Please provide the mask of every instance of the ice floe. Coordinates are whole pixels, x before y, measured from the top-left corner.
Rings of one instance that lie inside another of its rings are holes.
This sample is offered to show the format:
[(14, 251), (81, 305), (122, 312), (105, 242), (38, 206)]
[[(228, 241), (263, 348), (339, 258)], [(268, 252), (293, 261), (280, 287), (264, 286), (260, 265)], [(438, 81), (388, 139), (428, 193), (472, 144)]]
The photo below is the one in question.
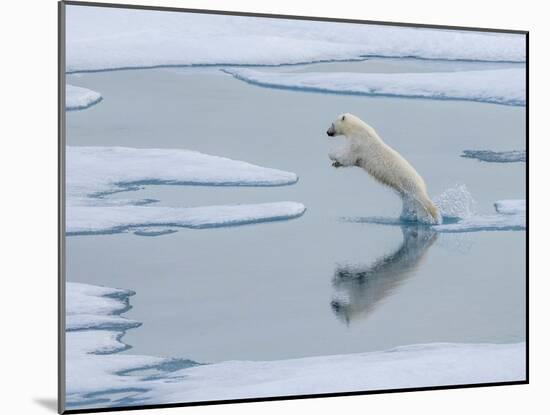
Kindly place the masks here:
[(479, 232), (480, 231), (517, 231), (526, 229), (526, 221), (525, 214), (519, 214), (509, 215), (498, 214), (494, 215), (482, 215), (461, 219), (455, 222), (445, 223), (434, 226), (437, 231), (443, 233)]
[[(117, 313), (126, 308), (131, 291), (98, 287), (68, 282), (67, 287), (67, 314), (74, 317), (84, 314), (91, 324), (80, 330), (70, 330), (66, 332), (67, 409), (78, 409), (196, 401), (342, 392), (511, 381), (525, 380), (525, 343), (505, 344), (464, 344), (434, 343), (400, 347), (385, 351), (303, 358), (273, 361), (229, 361), (211, 364), (201, 364), (185, 359), (172, 359), (116, 353), (129, 348), (121, 340), (124, 330), (132, 327), (104, 328), (103, 319), (109, 316), (125, 321)], [(114, 301), (106, 305), (105, 299)], [(82, 301), (85, 306), (77, 307)]]
[(520, 200), (501, 200), (495, 202), (495, 208), (497, 212), (504, 214), (525, 214), (526, 210), (526, 202), (525, 198)]
[[(128, 298), (136, 293), (131, 291), (71, 282), (66, 282), (66, 370), (67, 402), (72, 408), (91, 405), (108, 406), (116, 401), (130, 403), (132, 394), (141, 391), (146, 391), (146, 381), (139, 385), (139, 380), (130, 376), (125, 376), (126, 371), (131, 371), (157, 368), (182, 367), (192, 365), (192, 362), (175, 359), (166, 359), (144, 356), (135, 356), (112, 354), (130, 348), (120, 340), (126, 330), (141, 324), (125, 318), (119, 315), (130, 307)], [(104, 399), (103, 394), (109, 395)], [(123, 397), (116, 397), (121, 393)]]
[(102, 100), (102, 96), (98, 92), (85, 88), (71, 85), (67, 83), (66, 88), (66, 99), (65, 104), (66, 110), (82, 110), (90, 107), (96, 104)]
[(443, 224), (432, 227), (437, 231), (443, 233), (471, 232), (484, 231), (514, 231), (526, 229), (525, 205), (525, 199), (517, 200), (495, 201), (494, 206), (497, 214), (480, 214), (476, 212), (477, 204), (465, 185), (461, 184), (447, 189), (433, 200), (439, 208), (443, 217)]
[(323, 22), (155, 11), (73, 6), (67, 7), (67, 72), (91, 71), (165, 66), (230, 64), (245, 65), (275, 65), (340, 60), (360, 59), (369, 56), (396, 57), (410, 57), (434, 59), (524, 62), (526, 56), (525, 35), (387, 26), (383, 25)]
[(507, 200), (495, 201), (494, 206), (497, 214), (491, 215), (482, 215), (474, 214), (472, 210), (470, 214), (462, 217), (455, 218), (434, 227), (439, 232), (446, 232), (450, 233), (459, 232), (492, 231), (521, 230), (526, 230), (526, 211), (524, 198), (516, 200)]
[[(438, 225), (432, 225), (431, 228), (439, 233), (458, 233), (488, 231), (521, 231), (526, 229), (526, 214), (525, 199), (496, 201), (494, 205), (496, 214), (477, 214), (474, 209), (475, 202), (464, 186), (458, 186), (443, 193), (442, 197), (436, 198), (435, 202), (440, 209), (443, 219), (443, 223)], [(419, 224), (405, 221), (398, 218), (386, 217), (345, 217), (343, 221), (354, 223), (368, 223), (393, 226), (419, 226)]]
[(274, 169), (261, 167), (244, 162), (182, 149), (142, 149), (119, 147), (69, 147), (66, 152), (66, 235), (98, 234), (134, 231), (138, 234), (151, 236), (170, 233), (177, 227), (200, 228), (239, 225), (294, 218), (304, 213), (305, 205), (295, 202), (281, 202), (257, 204), (244, 204), (228, 206), (182, 207), (150, 206), (156, 200), (113, 200), (106, 197), (112, 193), (137, 189), (147, 185), (167, 184), (172, 185), (255, 186), (277, 186), (293, 184), (298, 180), (296, 174)]
[[(465, 184), (458, 184), (447, 189), (441, 194), (434, 198), (434, 202), (439, 209), (443, 219), (442, 225), (425, 225), (431, 231), (436, 231), (440, 233), (458, 233), (488, 231), (520, 231), (526, 229), (526, 205), (524, 199), (501, 200), (494, 202), (495, 214), (477, 214), (476, 209), (477, 204)], [(399, 218), (385, 217), (344, 217), (343, 221), (354, 223), (369, 223), (382, 225), (397, 226), (414, 229), (422, 225), (417, 222), (407, 221)]]
[(275, 186), (293, 184), (298, 180), (297, 174), (258, 166), (244, 162), (182, 149), (143, 149), (123, 147), (81, 147), (69, 146), (66, 151), (67, 157), (66, 168), (67, 194), (70, 199), (104, 195), (121, 191), (136, 189), (144, 185), (158, 184), (189, 185), (243, 186)]
[(103, 287), (80, 283), (69, 283), (66, 287), (66, 329), (69, 331), (87, 329), (92, 327), (99, 328), (111, 328), (125, 329), (139, 326), (137, 322), (121, 317), (120, 314), (124, 312), (129, 308), (128, 297), (135, 294), (133, 291), (117, 289)]
[(526, 150), (501, 151), (479, 150), (464, 150), (461, 156), (465, 158), (472, 158), (487, 162), (498, 162), (502, 163), (511, 162), (526, 162)]
[(525, 376), (525, 344), (456, 344), (435, 343), (400, 347), (384, 351), (344, 355), (323, 356), (275, 361), (232, 361), (194, 367), (169, 374), (167, 378), (185, 375), (180, 384), (157, 390), (156, 395), (161, 401), (195, 401), (215, 399), (253, 398), (275, 396), (330, 393), (467, 384), (523, 380)]
[[(493, 215), (476, 215), (465, 218), (449, 218), (443, 217), (443, 223), (438, 225), (423, 225), (430, 226), (439, 233), (459, 233), (489, 231), (521, 231), (526, 229), (526, 223), (525, 214), (495, 214)], [(353, 223), (367, 223), (392, 226), (418, 226), (418, 223), (407, 222), (397, 218), (372, 216), (374, 217), (348, 217), (342, 218), (343, 221)]]
[(302, 215), (305, 211), (305, 205), (295, 202), (276, 202), (272, 203), (225, 205), (182, 208), (157, 206), (153, 207), (135, 206), (71, 206), (67, 211), (67, 235), (117, 233), (137, 230), (138, 234), (143, 233), (142, 228), (162, 227), (179, 228), (192, 228), (196, 229), (239, 225), (296, 218)]
[(240, 80), (259, 86), (293, 90), (357, 95), (380, 96), (391, 96), (419, 98), (465, 100), (512, 105), (525, 105), (525, 68), (520, 68), (470, 71), (426, 73), (351, 73), (341, 72), (337, 73), (323, 72), (275, 72), (238, 68), (228, 68), (222, 70)]

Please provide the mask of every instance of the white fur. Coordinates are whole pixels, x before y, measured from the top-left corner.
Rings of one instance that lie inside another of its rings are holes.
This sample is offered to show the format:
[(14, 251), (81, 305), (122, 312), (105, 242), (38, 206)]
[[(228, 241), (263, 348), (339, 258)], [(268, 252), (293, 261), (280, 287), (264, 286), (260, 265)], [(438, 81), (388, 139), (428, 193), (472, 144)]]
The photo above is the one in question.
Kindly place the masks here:
[(441, 223), (441, 215), (429, 197), (425, 182), (415, 169), (399, 153), (383, 142), (374, 129), (357, 117), (351, 114), (343, 114), (338, 117), (326, 133), (333, 136), (342, 135), (346, 137), (346, 146), (329, 154), (334, 167), (343, 167), (356, 166), (361, 167), (377, 180), (395, 190), (403, 200), (403, 208), (401, 216), (403, 219), (431, 223)]

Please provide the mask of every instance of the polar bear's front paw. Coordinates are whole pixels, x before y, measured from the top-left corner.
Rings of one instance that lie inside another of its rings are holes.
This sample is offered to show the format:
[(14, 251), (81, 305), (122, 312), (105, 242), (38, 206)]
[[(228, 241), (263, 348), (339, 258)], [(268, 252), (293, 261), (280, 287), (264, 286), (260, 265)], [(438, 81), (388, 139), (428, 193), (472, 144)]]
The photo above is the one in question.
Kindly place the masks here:
[(342, 164), (338, 161), (334, 161), (332, 164), (333, 167), (338, 168), (343, 166), (343, 164)]

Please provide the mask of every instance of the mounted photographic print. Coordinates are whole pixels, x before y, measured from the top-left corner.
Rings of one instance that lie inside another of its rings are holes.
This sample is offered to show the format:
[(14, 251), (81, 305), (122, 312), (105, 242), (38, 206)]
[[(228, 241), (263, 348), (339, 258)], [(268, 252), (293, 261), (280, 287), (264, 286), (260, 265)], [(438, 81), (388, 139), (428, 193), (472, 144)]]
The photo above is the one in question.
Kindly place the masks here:
[(433, 389), (527, 383), (527, 130), (527, 32), (160, 8), (67, 1), (60, 4), (60, 411), (65, 413)]

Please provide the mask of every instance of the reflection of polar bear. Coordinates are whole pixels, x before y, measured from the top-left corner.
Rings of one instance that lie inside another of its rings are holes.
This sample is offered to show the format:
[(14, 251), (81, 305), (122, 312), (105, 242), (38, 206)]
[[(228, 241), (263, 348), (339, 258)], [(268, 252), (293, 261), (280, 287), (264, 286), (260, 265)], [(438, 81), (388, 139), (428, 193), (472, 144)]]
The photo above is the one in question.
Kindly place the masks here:
[(408, 278), (413, 275), (425, 258), (429, 249), (437, 239), (437, 233), (433, 228), (416, 224), (401, 225), (401, 230), (403, 234), (403, 241), (399, 248), (393, 252), (385, 255), (368, 265), (358, 264), (351, 264), (337, 265), (333, 278), (334, 297), (330, 305), (336, 315), (347, 324), (354, 319), (367, 316), (387, 297)]
[(334, 121), (327, 131), (328, 136), (344, 135), (347, 140), (344, 148), (329, 155), (334, 167), (340, 167), (357, 166), (361, 167), (382, 184), (386, 185), (396, 190), (403, 200), (403, 210), (401, 215), (402, 219), (433, 223), (441, 223), (441, 217), (437, 208), (429, 198), (424, 180), (410, 164), (396, 151), (383, 142), (374, 129), (354, 115), (350, 114), (343, 114)]

